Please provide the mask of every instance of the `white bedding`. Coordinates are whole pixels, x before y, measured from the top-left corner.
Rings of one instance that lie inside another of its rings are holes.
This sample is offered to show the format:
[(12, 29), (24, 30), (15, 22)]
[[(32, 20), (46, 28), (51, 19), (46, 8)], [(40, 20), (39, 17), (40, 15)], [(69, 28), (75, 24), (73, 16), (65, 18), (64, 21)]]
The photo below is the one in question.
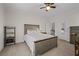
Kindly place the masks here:
[(35, 55), (35, 48), (34, 41), (37, 41), (42, 40), (48, 38), (54, 37), (54, 36), (46, 34), (38, 33), (34, 32), (36, 33), (31, 33), (24, 35), (24, 42), (25, 40), (30, 49), (32, 53), (32, 55)]

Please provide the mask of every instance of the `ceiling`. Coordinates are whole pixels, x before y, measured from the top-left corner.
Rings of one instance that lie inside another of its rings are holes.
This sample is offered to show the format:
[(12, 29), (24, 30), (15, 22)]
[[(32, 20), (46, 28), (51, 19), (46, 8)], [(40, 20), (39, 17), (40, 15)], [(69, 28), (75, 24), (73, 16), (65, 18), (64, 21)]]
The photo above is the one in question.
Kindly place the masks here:
[(6, 3), (5, 2), (4, 7), (5, 12), (14, 12), (12, 13), (17, 12), (19, 12), (26, 13), (30, 15), (32, 13), (38, 15), (47, 16), (48, 18), (48, 16), (52, 17), (53, 16), (57, 16), (57, 15), (59, 16), (62, 15), (60, 16), (65, 15), (71, 15), (75, 14), (79, 12), (79, 3), (55, 3), (56, 7), (55, 9), (52, 9), (47, 12), (44, 10), (39, 8), (41, 7), (45, 4), (39, 3)]
[[(30, 11), (34, 9), (36, 12), (36, 10), (40, 11), (40, 7), (44, 5), (45, 4), (37, 3), (4, 3), (5, 8), (10, 10), (10, 9), (23, 10), (27, 11), (28, 9)], [(75, 10), (73, 9), (79, 9), (78, 6), (79, 8), (79, 3), (55, 3), (56, 7), (55, 11), (56, 9), (56, 11), (60, 11), (73, 10), (71, 9)], [(51, 9), (52, 13), (54, 10), (55, 9)], [(49, 10), (49, 12), (50, 12), (50, 11)]]

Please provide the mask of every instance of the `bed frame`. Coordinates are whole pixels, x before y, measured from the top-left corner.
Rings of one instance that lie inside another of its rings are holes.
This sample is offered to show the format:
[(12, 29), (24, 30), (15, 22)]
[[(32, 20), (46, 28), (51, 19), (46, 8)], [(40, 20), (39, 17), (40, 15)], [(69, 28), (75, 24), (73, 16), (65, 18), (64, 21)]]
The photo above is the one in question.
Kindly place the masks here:
[[(33, 55), (40, 55), (53, 48), (57, 47), (57, 36), (55, 36), (50, 38), (44, 39), (37, 41), (34, 42), (35, 46), (35, 54)], [(24, 24), (24, 34), (27, 34), (27, 30), (31, 29), (36, 30), (38, 28), (39, 30), (39, 25), (34, 25), (28, 24)]]

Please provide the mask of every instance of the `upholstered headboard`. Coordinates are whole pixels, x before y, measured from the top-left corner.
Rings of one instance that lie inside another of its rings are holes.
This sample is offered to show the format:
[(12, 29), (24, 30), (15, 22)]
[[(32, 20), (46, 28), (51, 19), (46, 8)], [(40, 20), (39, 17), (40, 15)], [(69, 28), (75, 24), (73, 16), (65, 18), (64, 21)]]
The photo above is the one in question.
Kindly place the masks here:
[(29, 24), (24, 24), (24, 34), (28, 34), (27, 33), (28, 30), (33, 31), (37, 31), (39, 29), (39, 25), (35, 25)]

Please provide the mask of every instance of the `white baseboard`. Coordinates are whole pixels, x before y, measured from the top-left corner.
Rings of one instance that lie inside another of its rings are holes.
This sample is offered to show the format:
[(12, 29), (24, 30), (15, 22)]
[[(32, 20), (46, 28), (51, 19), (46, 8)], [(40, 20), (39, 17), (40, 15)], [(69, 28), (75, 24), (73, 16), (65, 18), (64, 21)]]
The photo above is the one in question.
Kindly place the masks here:
[(69, 43), (70, 41), (69, 40), (59, 39), (65, 41)]
[(1, 47), (0, 49), (0, 53), (2, 51), (4, 47)]

